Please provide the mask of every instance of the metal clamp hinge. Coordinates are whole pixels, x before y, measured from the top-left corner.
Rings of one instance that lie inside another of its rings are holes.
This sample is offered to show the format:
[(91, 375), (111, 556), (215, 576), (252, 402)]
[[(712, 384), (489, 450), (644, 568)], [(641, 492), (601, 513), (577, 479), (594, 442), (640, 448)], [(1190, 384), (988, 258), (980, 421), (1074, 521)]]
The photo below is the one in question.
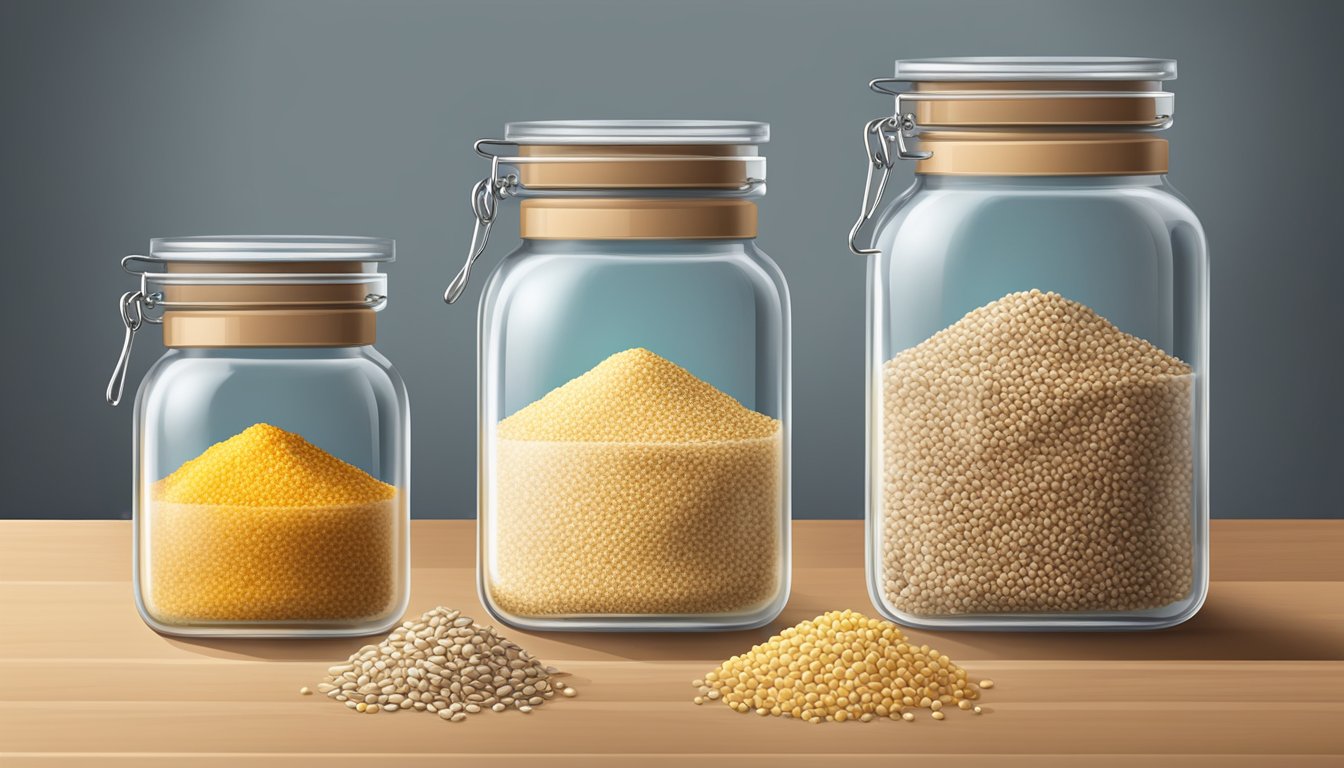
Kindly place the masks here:
[(500, 174), (500, 157), (483, 149), (490, 145), (511, 145), (510, 142), (494, 139), (479, 139), (474, 146), (476, 153), (491, 160), (491, 168), (489, 176), (477, 182), (472, 188), (470, 198), (474, 221), (472, 236), (466, 261), (444, 292), (444, 302), (453, 304), (462, 294), (469, 280), (473, 263), (484, 253), (500, 201), (514, 195), (519, 187), (519, 179), (516, 173)]
[(119, 315), (125, 329), (122, 347), (105, 393), (107, 405), (116, 406), (121, 401), (135, 334), (145, 323), (158, 324), (163, 322), (162, 317), (152, 316), (145, 311), (159, 306), (163, 300), (162, 294), (149, 291), (146, 274), (143, 270), (132, 268), (136, 264), (150, 261), (140, 255), (128, 255), (121, 260), (122, 268), (129, 273), (140, 277), (140, 290), (123, 293), (118, 302)]
[(909, 150), (905, 138), (916, 136), (918, 127), (913, 114), (901, 112), (901, 94), (880, 87), (885, 80), (876, 80), (869, 84), (871, 89), (895, 96), (895, 112), (893, 116), (874, 119), (865, 124), (863, 135), (864, 150), (869, 162), (867, 170), (860, 213), (849, 233), (848, 244), (850, 251), (858, 255), (870, 255), (879, 253), (878, 249), (862, 247), (858, 244), (859, 231), (875, 214), (880, 205), (894, 167), (897, 160), (924, 160), (933, 156), (929, 152)]
[(104, 396), (108, 405), (115, 406), (121, 401), (135, 334), (146, 321), (145, 309), (147, 302), (145, 294), (138, 290), (122, 294), (119, 303), (119, 312), (125, 328), (122, 347)]

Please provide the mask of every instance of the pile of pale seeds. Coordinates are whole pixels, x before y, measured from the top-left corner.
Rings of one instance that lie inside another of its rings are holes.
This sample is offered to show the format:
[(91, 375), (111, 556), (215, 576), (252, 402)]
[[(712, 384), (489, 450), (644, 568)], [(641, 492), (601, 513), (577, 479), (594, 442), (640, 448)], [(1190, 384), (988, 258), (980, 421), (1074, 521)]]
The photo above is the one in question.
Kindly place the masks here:
[(369, 714), (411, 709), (436, 713), (442, 718), (456, 723), (487, 708), (498, 713), (513, 708), (526, 714), (557, 694), (573, 698), (575, 689), (554, 680), (559, 671), (544, 665), (516, 644), (499, 636), (493, 627), (481, 627), (455, 610), (438, 607), (413, 621), (407, 621), (378, 645), (366, 645), (344, 663), (330, 667), (324, 682), (318, 685), (318, 691), (358, 712)]

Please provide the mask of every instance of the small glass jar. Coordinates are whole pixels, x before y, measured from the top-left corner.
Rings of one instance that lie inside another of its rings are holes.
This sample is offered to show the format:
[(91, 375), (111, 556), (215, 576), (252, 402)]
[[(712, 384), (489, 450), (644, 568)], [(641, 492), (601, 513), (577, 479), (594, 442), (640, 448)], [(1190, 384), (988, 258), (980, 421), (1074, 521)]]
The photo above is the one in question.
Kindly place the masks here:
[[(1151, 629), (1173, 626), (1196, 614), (1208, 586), (1207, 432), (1208, 268), (1205, 238), (1198, 219), (1167, 181), (1167, 142), (1156, 134), (1171, 123), (1173, 97), (1160, 84), (1175, 77), (1175, 61), (1141, 59), (973, 58), (899, 61), (894, 78), (874, 81), (872, 88), (896, 98), (894, 114), (870, 122), (864, 131), (871, 161), (862, 214), (850, 235), (851, 250), (868, 256), (868, 573), (871, 598), (884, 616), (908, 625), (933, 629)], [(916, 160), (914, 185), (883, 208), (878, 206), (891, 169), (901, 159)], [(870, 248), (858, 247), (859, 230), (875, 216)]]
[(407, 605), (409, 573), (409, 429), (406, 390), (396, 370), (374, 349), (376, 312), (386, 304), (386, 278), (376, 267), (395, 258), (393, 241), (358, 237), (190, 237), (152, 240), (149, 256), (127, 256), (123, 266), (141, 277), (141, 290), (123, 295), (121, 305), (127, 338), (107, 396), (113, 406), (120, 398), (132, 338), (143, 323), (162, 323), (166, 351), (140, 383), (135, 410), (135, 597), (141, 617), (158, 633), (193, 636), (301, 637), (361, 635), (382, 632), (397, 622)]
[(533, 630), (720, 630), (761, 626), (777, 616), (787, 599), (789, 564), (789, 308), (786, 284), (777, 266), (756, 247), (756, 198), (764, 192), (764, 161), (756, 149), (769, 138), (765, 124), (682, 121), (509, 123), (503, 142), (480, 142), (477, 148), (513, 144), (517, 156), (492, 158), (492, 173), (472, 194), (478, 221), (470, 259), (445, 296), (451, 303), (462, 291), (471, 262), (481, 251), (498, 199), (521, 197), (521, 246), (497, 265), (481, 296), (479, 324), (479, 586), (482, 602), (496, 619)]

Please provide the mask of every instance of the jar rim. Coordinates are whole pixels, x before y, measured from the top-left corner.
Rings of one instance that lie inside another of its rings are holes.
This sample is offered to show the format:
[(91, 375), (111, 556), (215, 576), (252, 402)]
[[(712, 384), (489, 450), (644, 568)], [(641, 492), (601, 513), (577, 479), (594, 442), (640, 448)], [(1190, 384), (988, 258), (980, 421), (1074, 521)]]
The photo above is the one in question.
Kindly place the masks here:
[(979, 56), (975, 57), (926, 58), (895, 60), (895, 80), (908, 82), (969, 81), (1168, 81), (1177, 78), (1177, 62), (1173, 59), (1095, 56), (1074, 57), (1066, 56)]
[(246, 235), (242, 236), (208, 236), (162, 237), (151, 239), (149, 255), (140, 259), (159, 262), (395, 262), (395, 240), (389, 238), (353, 236), (283, 235), (262, 236)]
[(698, 144), (757, 145), (767, 143), (770, 137), (770, 125), (764, 122), (725, 120), (553, 120), (510, 122), (505, 124), (505, 141), (518, 144), (644, 145), (677, 144)]

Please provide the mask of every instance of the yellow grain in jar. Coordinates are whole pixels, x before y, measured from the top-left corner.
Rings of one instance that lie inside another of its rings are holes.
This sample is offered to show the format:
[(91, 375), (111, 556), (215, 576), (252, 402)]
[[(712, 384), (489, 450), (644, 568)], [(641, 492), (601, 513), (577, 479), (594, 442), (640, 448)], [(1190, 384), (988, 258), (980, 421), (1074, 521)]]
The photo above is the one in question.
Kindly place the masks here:
[(619, 353), (498, 423), (496, 456), (497, 470), (489, 581), (490, 598), (505, 613), (527, 616), (591, 615), (732, 614), (757, 610), (777, 594), (782, 556), (782, 431), (778, 420), (751, 410), (688, 371), (644, 348)]
[(394, 607), (399, 556), (398, 490), (315, 446), (298, 435), (267, 424), (258, 424), (212, 447), (151, 487), (147, 518), (148, 536), (142, 573), (149, 578), (146, 607), (160, 621), (173, 625), (218, 621), (313, 621), (374, 618)]

